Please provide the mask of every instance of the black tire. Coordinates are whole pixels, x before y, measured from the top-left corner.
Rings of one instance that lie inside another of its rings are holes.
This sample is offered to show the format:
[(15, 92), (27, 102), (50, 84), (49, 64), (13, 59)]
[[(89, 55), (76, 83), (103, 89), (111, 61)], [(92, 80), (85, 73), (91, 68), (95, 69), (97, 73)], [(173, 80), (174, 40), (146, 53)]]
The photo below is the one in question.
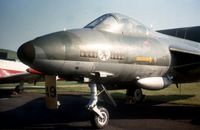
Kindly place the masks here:
[(94, 111), (92, 114), (91, 118), (91, 122), (92, 126), (98, 129), (102, 129), (102, 128), (106, 127), (109, 121), (109, 113), (106, 108), (102, 107), (98, 107), (103, 115), (104, 117), (102, 120)]
[(141, 88), (137, 88), (136, 90), (135, 88), (134, 94), (134, 98), (136, 101), (137, 102), (142, 102), (142, 101), (144, 98), (144, 96), (142, 92)]
[(23, 92), (23, 88), (19, 85), (18, 84), (15, 88), (15, 92), (18, 93), (18, 94)]

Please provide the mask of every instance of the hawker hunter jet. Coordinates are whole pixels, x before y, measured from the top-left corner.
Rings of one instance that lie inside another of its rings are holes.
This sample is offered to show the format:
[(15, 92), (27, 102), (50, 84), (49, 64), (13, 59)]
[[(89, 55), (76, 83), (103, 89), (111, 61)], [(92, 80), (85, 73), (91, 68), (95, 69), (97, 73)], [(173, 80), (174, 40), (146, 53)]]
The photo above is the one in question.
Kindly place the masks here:
[(103, 92), (114, 105), (115, 103), (107, 91), (110, 89), (126, 89), (129, 96), (134, 96), (137, 101), (140, 101), (143, 97), (141, 89), (155, 90), (164, 89), (172, 84), (187, 83), (199, 81), (200, 77), (200, 45), (199, 43), (159, 33), (148, 28), (139, 22), (129, 17), (115, 13), (109, 13), (98, 18), (87, 25), (83, 28), (57, 32), (42, 36), (23, 44), (18, 50), (18, 56), (21, 61), (32, 68), (46, 75), (46, 88), (47, 102), (51, 103), (46, 105), (51, 108), (57, 107), (57, 101), (55, 77), (59, 76), (67, 80), (72, 80), (88, 82), (91, 92), (91, 98), (87, 106), (89, 110), (93, 112), (93, 117), (91, 121), (94, 126), (98, 128), (103, 128), (108, 124), (109, 118), (109, 114), (106, 108), (97, 105), (98, 99), (98, 91)]

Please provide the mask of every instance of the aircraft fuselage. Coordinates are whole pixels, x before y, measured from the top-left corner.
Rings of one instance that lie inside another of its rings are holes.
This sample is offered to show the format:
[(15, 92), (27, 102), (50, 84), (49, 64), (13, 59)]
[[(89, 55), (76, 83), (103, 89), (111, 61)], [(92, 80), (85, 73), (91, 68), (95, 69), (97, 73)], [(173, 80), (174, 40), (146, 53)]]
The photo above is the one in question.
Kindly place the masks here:
[[(80, 77), (90, 77), (92, 72), (104, 72), (113, 74), (115, 78), (119, 81), (132, 81), (136, 79), (136, 77), (141, 77), (139, 78), (148, 77), (163, 76), (169, 70), (171, 62), (171, 57), (167, 44), (157, 39), (150, 37), (138, 37), (126, 36), (115, 34), (102, 32), (89, 29), (81, 29), (79, 30), (72, 30), (59, 32), (35, 39), (29, 43), (34, 48), (33, 50), (35, 55), (33, 60), (28, 64), (35, 69), (47, 74), (63, 76), (63, 77), (74, 76), (78, 75)], [(26, 53), (34, 53), (30, 51)], [(47, 67), (41, 67), (43, 66), (49, 66)]]

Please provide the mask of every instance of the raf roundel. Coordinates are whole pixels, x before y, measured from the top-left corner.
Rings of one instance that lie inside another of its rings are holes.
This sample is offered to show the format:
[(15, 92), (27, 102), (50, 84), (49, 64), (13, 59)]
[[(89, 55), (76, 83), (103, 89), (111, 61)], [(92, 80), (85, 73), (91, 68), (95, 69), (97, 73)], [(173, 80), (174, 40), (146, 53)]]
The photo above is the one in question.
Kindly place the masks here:
[(102, 50), (98, 50), (98, 56), (101, 61), (106, 61), (110, 59), (110, 54), (111, 56), (110, 51), (111, 50), (105, 49), (100, 49)]

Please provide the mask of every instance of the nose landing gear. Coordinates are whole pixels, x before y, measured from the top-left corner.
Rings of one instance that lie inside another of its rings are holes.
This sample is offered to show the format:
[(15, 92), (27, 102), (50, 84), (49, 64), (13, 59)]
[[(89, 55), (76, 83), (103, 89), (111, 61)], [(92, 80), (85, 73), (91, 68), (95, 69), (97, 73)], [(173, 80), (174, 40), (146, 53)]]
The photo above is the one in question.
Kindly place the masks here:
[(92, 112), (91, 117), (91, 124), (96, 128), (100, 128), (98, 129), (106, 127), (109, 121), (109, 113), (106, 108), (105, 108), (102, 106), (97, 106), (98, 99), (98, 95), (102, 94), (100, 93), (105, 93), (108, 97), (110, 100), (111, 101), (112, 101), (115, 106), (116, 104), (105, 88), (105, 87), (102, 86), (104, 85), (98, 85), (98, 87), (100, 87), (102, 88), (99, 90), (103, 90), (98, 94), (97, 89), (97, 85), (96, 83), (89, 83), (89, 85), (91, 92), (91, 97), (88, 105), (87, 106), (88, 110), (90, 110)]

